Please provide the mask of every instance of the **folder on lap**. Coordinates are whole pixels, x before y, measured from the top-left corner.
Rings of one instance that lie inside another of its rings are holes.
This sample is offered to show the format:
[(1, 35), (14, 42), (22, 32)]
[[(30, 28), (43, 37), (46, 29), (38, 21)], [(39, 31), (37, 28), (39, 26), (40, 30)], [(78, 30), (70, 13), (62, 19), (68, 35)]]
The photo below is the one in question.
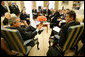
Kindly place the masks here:
[(53, 28), (53, 30), (59, 33), (61, 29), (62, 28), (60, 28), (56, 26), (56, 27)]

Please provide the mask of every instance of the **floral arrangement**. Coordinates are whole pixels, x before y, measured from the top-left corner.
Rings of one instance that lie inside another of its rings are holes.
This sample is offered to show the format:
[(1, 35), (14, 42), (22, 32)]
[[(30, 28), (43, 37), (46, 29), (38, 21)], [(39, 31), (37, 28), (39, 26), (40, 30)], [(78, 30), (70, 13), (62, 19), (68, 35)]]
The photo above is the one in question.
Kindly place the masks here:
[(38, 16), (37, 19), (37, 21), (44, 22), (42, 21), (47, 21), (47, 18), (46, 17), (42, 15), (43, 16)]

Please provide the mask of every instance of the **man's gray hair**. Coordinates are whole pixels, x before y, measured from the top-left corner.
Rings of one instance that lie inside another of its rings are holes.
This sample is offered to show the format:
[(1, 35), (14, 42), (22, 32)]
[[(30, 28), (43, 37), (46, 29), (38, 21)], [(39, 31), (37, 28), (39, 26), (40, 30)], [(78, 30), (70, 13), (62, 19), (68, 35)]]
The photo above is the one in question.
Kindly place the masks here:
[(19, 17), (13, 16), (15, 17), (12, 17), (8, 20), (10, 25), (11, 25), (17, 21), (15, 20)]

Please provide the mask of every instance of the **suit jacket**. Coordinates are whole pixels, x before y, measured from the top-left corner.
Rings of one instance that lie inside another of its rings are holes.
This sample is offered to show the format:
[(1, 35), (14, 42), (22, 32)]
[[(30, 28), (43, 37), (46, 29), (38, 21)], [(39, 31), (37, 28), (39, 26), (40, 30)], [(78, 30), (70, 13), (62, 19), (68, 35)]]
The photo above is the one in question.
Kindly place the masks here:
[(54, 12), (54, 16), (53, 14), (50, 18), (54, 17), (51, 21), (51, 23), (57, 23), (57, 20), (60, 16), (59, 12), (57, 10), (55, 14)]
[(36, 29), (31, 26), (30, 26), (26, 28), (25, 28), (21, 26), (22, 27), (6, 27), (12, 29), (17, 29), (20, 33), (24, 41), (29, 39), (33, 39), (36, 34), (37, 36), (37, 32)]
[(51, 15), (51, 11), (48, 9), (46, 13), (47, 15), (47, 19), (49, 19), (49, 15)]
[(8, 19), (6, 17), (3, 21), (4, 26), (5, 25), (8, 25)]
[(17, 5), (13, 5), (14, 9), (14, 12), (16, 15), (20, 13), (19, 7)]
[(14, 13), (14, 6), (9, 5), (10, 12), (11, 14)]
[(23, 20), (28, 20), (26, 19), (31, 17), (30, 16), (26, 14), (21, 13), (20, 15), (20, 19)]
[(46, 13), (46, 9), (43, 9), (43, 15), (47, 14)]
[(65, 43), (67, 32), (68, 28), (71, 26), (79, 25), (81, 23), (78, 22), (72, 21), (67, 24), (63, 25), (60, 32), (59, 31), (60, 38), (59, 42), (60, 46), (63, 46), (64, 42)]
[(8, 13), (8, 10), (6, 6), (3, 7), (1, 4), (1, 16), (3, 16), (7, 11)]
[(43, 9), (40, 9), (40, 13), (43, 14)]
[(47, 10), (48, 15), (48, 17), (51, 13), (50, 9)]
[(37, 13), (37, 9), (32, 9), (32, 13)]

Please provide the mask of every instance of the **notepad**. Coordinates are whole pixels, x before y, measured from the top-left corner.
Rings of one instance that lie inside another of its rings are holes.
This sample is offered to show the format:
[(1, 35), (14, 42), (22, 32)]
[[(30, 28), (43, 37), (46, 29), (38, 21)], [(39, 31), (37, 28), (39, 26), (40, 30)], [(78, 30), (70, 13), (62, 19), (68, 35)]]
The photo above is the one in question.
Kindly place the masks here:
[(53, 28), (54, 31), (59, 32), (60, 32), (61, 28), (60, 28), (56, 26), (56, 27)]

